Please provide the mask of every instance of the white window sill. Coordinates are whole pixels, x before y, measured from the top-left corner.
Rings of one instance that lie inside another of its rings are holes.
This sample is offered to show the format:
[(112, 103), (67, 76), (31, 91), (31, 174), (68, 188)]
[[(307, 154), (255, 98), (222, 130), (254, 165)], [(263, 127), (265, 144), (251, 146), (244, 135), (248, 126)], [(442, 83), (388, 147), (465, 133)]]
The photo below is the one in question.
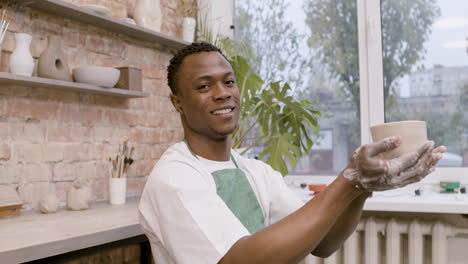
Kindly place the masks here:
[[(364, 207), (365, 211), (407, 212), (431, 213), (446, 214), (468, 214), (468, 194), (463, 194), (459, 193), (455, 194), (440, 193), (438, 187), (440, 181), (460, 181), (463, 185), (467, 185), (467, 178), (462, 178), (463, 174), (459, 173), (459, 170), (466, 170), (466, 168), (455, 168), (453, 169), (445, 168), (438, 170), (419, 183), (413, 184), (400, 189), (382, 192), (375, 192), (372, 197), (367, 200)], [(307, 188), (303, 189), (299, 187), (301, 183), (312, 184), (329, 184), (336, 178), (333, 176), (297, 176), (291, 175), (285, 177), (285, 181), (288, 185), (303, 201), (307, 201), (312, 198)], [(421, 195), (416, 197), (415, 193), (416, 188), (421, 190)]]

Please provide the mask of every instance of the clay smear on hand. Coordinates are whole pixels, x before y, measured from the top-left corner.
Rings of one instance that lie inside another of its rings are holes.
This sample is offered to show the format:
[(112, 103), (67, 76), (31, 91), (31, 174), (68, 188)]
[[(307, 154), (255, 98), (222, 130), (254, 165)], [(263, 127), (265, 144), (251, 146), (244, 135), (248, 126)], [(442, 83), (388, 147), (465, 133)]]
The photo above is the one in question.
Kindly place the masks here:
[(434, 142), (430, 140), (415, 151), (403, 155), (397, 158), (389, 160), (384, 160), (379, 157), (379, 154), (396, 148), (401, 142), (401, 137), (391, 137), (380, 141), (362, 146), (355, 151), (351, 160), (351, 166), (343, 172), (343, 176), (349, 180), (357, 182), (362, 188), (368, 191), (381, 191), (398, 188), (419, 181), (427, 175), (433, 172), (435, 164), (439, 161), (446, 149), (444, 146), (434, 149)]

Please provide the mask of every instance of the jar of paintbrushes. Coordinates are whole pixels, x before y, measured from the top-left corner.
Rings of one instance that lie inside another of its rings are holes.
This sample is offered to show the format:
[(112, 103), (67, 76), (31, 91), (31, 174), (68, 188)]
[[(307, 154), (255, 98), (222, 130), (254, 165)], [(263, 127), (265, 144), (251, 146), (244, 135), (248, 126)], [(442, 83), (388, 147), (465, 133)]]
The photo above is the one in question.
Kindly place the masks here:
[(128, 143), (128, 138), (124, 136), (123, 143), (119, 146), (119, 150), (115, 158), (108, 158), (112, 166), (111, 167), (109, 182), (109, 200), (110, 204), (116, 205), (125, 204), (126, 199), (127, 179), (127, 170), (129, 166), (134, 162), (131, 156), (134, 150), (134, 146), (130, 146)]
[(3, 5), (1, 9), (0, 24), (0, 64), (1, 62), (1, 55), (3, 43), (4, 38), (8, 28), (10, 21), (7, 10), (5, 9), (3, 9)]

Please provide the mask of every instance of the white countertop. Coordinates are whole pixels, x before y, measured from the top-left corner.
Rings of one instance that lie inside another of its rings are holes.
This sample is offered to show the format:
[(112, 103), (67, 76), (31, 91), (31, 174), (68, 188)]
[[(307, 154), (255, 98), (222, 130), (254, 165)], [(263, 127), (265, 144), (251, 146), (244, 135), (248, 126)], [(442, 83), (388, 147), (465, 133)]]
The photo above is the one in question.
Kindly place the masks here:
[(18, 217), (0, 219), (0, 263), (18, 263), (43, 258), (128, 238), (143, 234), (138, 221), (137, 205), (139, 200), (137, 198), (127, 199), (126, 205), (111, 205), (106, 202), (91, 204), (90, 209), (82, 211), (69, 211), (62, 208), (55, 214), (41, 214), (36, 211), (26, 212)]
[[(1, 263), (18, 263), (52, 256), (128, 238), (143, 234), (138, 222), (138, 214), (137, 210), (138, 198), (128, 199), (125, 205), (115, 206), (104, 203), (93, 203), (90, 209), (83, 211), (69, 211), (62, 209), (54, 214), (41, 214), (35, 211), (27, 212), (18, 217), (0, 219), (0, 257)], [(414, 196), (414, 186), (397, 190), (374, 193), (373, 197), (367, 200), (364, 209), (366, 211), (407, 212), (468, 214), (468, 194), (440, 194), (424, 188), (421, 196)], [(292, 187), (293, 191), (304, 201), (311, 199), (310, 192), (298, 187)]]

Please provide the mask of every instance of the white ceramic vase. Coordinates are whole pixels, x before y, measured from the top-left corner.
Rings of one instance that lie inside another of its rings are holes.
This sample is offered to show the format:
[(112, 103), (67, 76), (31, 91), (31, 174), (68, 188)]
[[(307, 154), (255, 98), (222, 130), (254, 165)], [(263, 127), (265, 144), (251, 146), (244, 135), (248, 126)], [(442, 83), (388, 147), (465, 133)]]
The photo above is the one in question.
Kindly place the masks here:
[(196, 22), (194, 18), (190, 17), (184, 17), (183, 20), (183, 40), (184, 40), (191, 43), (192, 42), (194, 41), (195, 30)]
[(160, 6), (160, 0), (137, 0), (134, 13), (134, 19), (137, 25), (159, 32), (161, 28), (162, 22), (162, 14)]
[(110, 177), (109, 186), (109, 198), (110, 204), (116, 205), (125, 204), (126, 200), (127, 177), (118, 178), (114, 178)]
[(32, 76), (34, 68), (34, 60), (30, 51), (30, 45), (32, 40), (32, 36), (28, 34), (22, 33), (15, 33), (15, 38), (16, 44), (15, 49), (11, 55), (9, 63), (10, 65), (10, 72), (15, 74), (28, 76)]

